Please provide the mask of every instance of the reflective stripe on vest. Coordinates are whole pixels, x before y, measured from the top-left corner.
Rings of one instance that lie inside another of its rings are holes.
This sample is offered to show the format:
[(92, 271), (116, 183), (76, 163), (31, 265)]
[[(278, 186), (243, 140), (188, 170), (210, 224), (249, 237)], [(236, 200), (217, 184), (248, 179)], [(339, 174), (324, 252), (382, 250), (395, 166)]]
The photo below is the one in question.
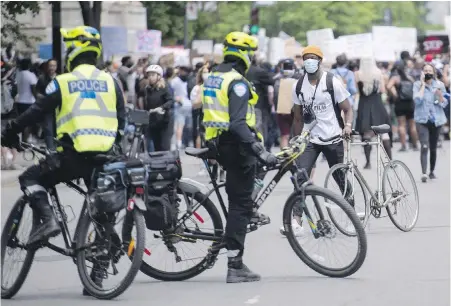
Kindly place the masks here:
[(258, 100), (258, 96), (247, 81), (239, 73), (232, 69), (230, 72), (222, 73), (213, 73), (209, 75), (210, 82), (206, 81), (203, 86), (202, 97), (204, 115), (203, 120), (203, 124), (206, 129), (205, 138), (208, 140), (216, 137), (221, 131), (228, 130), (230, 124), (230, 120), (228, 104), (229, 103), (228, 96), (229, 85), (236, 80), (242, 80), (247, 83), (251, 94), (251, 98), (248, 103), (246, 122), (249, 127), (253, 128), (256, 124), (255, 110), (254, 107)]
[[(85, 98), (82, 97), (82, 93), (80, 92), (79, 96), (76, 101), (72, 110), (72, 112), (57, 120), (56, 125), (58, 127), (78, 116), (96, 116), (103, 117), (116, 118), (117, 116), (116, 112), (109, 112), (101, 96), (96, 94), (95, 99), (100, 110), (92, 109), (86, 110), (80, 109), (81, 105)], [(88, 80), (85, 76), (78, 71), (73, 71), (72, 74), (77, 77), (78, 80)], [(97, 79), (101, 71), (96, 68), (92, 73), (90, 79)]]
[[(116, 106), (117, 101), (115, 83), (111, 76), (97, 69), (91, 65), (80, 65), (73, 72), (61, 75), (56, 78), (60, 88), (62, 97), (61, 106), (56, 112), (57, 138), (60, 139), (66, 135), (72, 138), (74, 149), (78, 152), (106, 152), (110, 150), (113, 145), (116, 138), (118, 125)], [(56, 150), (60, 151), (63, 149), (59, 148)]]

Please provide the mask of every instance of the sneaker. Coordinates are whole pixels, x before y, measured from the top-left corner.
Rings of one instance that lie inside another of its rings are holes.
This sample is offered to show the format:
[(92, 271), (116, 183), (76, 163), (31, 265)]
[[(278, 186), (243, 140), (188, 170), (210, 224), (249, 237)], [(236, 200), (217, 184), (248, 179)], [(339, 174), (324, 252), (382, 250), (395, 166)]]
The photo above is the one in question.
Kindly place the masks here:
[[(304, 227), (300, 225), (299, 224), (296, 220), (296, 219), (293, 218), (292, 222), (292, 226), (293, 232), (295, 237), (301, 237), (305, 236), (306, 233)], [(285, 236), (286, 236), (286, 232), (284, 226), (281, 226), (280, 231), (281, 234)]]
[(408, 149), (404, 146), (403, 146), (397, 151), (400, 152), (406, 152), (407, 150)]
[(366, 216), (365, 212), (358, 212), (360, 213), (356, 213), (358, 217), (360, 220), (361, 221), (363, 221), (365, 218), (365, 214)]
[(426, 183), (428, 178), (429, 177), (425, 174), (423, 174), (421, 178), (421, 181), (424, 183)]
[(432, 179), (436, 179), (437, 178), (433, 172), (432, 171), (429, 175), (429, 178)]

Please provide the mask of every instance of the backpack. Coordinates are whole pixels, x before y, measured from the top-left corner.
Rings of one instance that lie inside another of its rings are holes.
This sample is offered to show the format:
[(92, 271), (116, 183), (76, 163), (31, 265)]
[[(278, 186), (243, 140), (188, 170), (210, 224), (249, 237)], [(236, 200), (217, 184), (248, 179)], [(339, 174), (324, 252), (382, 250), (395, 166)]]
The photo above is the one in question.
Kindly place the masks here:
[[(340, 127), (342, 130), (344, 127), (344, 123), (343, 119), (341, 115), (341, 111), (338, 105), (335, 100), (334, 90), (333, 85), (333, 79), (335, 75), (331, 72), (327, 72), (326, 79), (326, 89), (329, 94), (330, 94), (337, 120)], [(297, 96), (302, 95), (302, 87), (305, 76), (305, 73), (298, 82), (295, 89), (296, 93)]]
[(412, 100), (413, 98), (413, 84), (411, 81), (407, 80), (401, 80), (399, 87), (398, 93), (400, 101), (401, 100)]

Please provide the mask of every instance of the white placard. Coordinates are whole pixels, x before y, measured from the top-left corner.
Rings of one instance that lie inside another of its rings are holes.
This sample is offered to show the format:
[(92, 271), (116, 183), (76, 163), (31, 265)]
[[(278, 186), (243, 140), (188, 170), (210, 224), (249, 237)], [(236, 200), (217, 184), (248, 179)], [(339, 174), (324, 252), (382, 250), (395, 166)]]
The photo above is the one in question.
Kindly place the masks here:
[(213, 40), (194, 40), (193, 39), (191, 48), (193, 51), (196, 50), (197, 54), (202, 55), (209, 55), (213, 53)]
[(348, 59), (358, 59), (364, 57), (373, 57), (373, 38), (371, 33), (365, 33), (363, 34), (347, 35), (339, 37), (340, 44), (345, 45), (346, 54)]
[(396, 28), (397, 44), (397, 54), (399, 54), (403, 51), (407, 51), (412, 55), (413, 55), (416, 49), (417, 45), (417, 29), (415, 28), (410, 28), (398, 27)]
[(269, 55), (268, 57), (269, 61), (272, 65), (276, 65), (279, 61), (285, 57), (285, 43), (283, 39), (277, 37), (273, 37), (269, 39)]
[(221, 56), (223, 55), (223, 51), (224, 45), (219, 43), (213, 46), (213, 54), (217, 55), (221, 55)]
[(376, 61), (382, 61), (391, 62), (396, 61), (397, 57), (397, 35), (393, 35), (397, 32), (397, 28), (393, 26), (372, 26), (373, 46), (373, 51), (374, 57)]
[(344, 53), (347, 54), (347, 47), (346, 40), (338, 38), (336, 39), (323, 42), (324, 46), (323, 52), (324, 56), (323, 62), (328, 63), (335, 63), (336, 59), (337, 56)]
[(325, 28), (327, 29), (323, 29), (307, 31), (307, 39), (308, 45), (315, 45), (319, 47), (322, 51), (325, 47), (325, 43), (323, 42), (334, 40), (334, 36), (333, 31), (331, 28)]

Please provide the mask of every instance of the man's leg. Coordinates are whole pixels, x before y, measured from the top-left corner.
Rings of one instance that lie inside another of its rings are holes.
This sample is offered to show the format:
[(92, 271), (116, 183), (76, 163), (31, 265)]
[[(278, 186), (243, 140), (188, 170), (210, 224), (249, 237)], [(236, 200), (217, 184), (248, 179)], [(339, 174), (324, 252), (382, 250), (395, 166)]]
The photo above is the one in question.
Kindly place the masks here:
[(237, 151), (236, 146), (227, 146), (220, 148), (221, 156), (227, 156), (226, 168), (227, 166), (226, 177), (226, 191), (228, 195), (229, 203), (229, 210), (226, 227), (225, 238), (226, 245), (228, 252), (228, 267), (227, 282), (232, 283), (254, 281), (258, 281), (260, 276), (250, 271), (243, 263), (242, 259), (244, 248), (245, 238), (248, 224), (252, 215), (253, 207), (253, 202), (251, 198), (254, 186), (256, 157), (250, 155), (241, 148)]
[(19, 182), (22, 190), (29, 199), (30, 201), (30, 206), (42, 221), (30, 235), (28, 242), (28, 244), (32, 244), (57, 236), (61, 231), (49, 202), (47, 192), (48, 183), (52, 181), (49, 177), (50, 172), (46, 173), (45, 168), (38, 164), (30, 167), (23, 173), (19, 176)]

